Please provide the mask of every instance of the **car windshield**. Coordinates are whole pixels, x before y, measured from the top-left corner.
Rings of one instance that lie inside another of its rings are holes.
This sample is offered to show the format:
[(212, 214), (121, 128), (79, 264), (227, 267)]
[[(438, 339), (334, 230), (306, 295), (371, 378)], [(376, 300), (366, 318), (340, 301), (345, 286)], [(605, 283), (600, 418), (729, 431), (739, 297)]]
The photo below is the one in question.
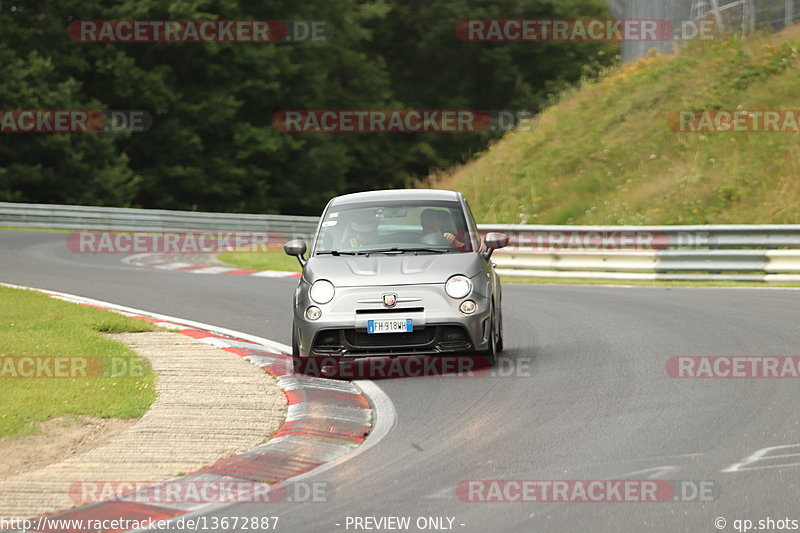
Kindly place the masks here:
[(374, 253), (396, 254), (413, 253), (464, 253), (473, 251), (465, 217), (460, 204), (456, 202), (408, 201), (402, 202), (362, 203), (332, 207), (326, 212), (315, 242), (315, 255), (333, 254), (354, 255)]

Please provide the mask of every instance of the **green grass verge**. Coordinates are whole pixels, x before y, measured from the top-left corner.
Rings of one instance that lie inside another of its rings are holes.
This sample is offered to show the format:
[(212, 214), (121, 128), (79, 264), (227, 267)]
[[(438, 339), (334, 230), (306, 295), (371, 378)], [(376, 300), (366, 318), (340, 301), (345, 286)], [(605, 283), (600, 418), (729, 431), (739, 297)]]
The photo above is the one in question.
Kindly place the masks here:
[(567, 91), (522, 130), (508, 134), (474, 160), (444, 176), (434, 177), (426, 185), (461, 191), (466, 196), (478, 220), (485, 223), (640, 225), (647, 224), (800, 224), (800, 146), (797, 133), (683, 133), (674, 130), (678, 110), (800, 110), (800, 25), (778, 34), (741, 39), (688, 42), (676, 56), (655, 56), (611, 69), (597, 80), (586, 80), (580, 88)]
[(67, 229), (39, 228), (26, 227), (6, 226), (0, 226), (0, 230), (28, 231), (47, 232), (60, 232), (58, 233), (79, 231), (81, 230)]
[(234, 252), (219, 254), (218, 259), (226, 263), (243, 269), (262, 270), (270, 270), (300, 272), (301, 270), (298, 260), (294, 257), (288, 256), (282, 251), (276, 252), (260, 252), (254, 253)]
[[(13, 438), (38, 432), (38, 423), (63, 415), (87, 415), (108, 418), (137, 418), (144, 414), (155, 399), (155, 376), (148, 362), (120, 343), (104, 337), (102, 333), (136, 332), (156, 330), (149, 323), (102, 310), (56, 300), (38, 292), (0, 286), (0, 406), (0, 438)], [(135, 363), (138, 370), (135, 376), (76, 378), (27, 378), (13, 377), (14, 371), (7, 365), (19, 359), (9, 359), (21, 356), (44, 357), (87, 357), (93, 363), (102, 361), (102, 365), (108, 365), (113, 357), (116, 362)]]

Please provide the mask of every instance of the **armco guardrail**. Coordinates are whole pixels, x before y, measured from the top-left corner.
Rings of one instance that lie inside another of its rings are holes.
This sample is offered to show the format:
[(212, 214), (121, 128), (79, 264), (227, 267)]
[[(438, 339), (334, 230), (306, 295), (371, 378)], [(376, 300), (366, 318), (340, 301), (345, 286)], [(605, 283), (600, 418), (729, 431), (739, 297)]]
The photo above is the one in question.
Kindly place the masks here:
[[(742, 281), (800, 281), (800, 225), (652, 226), (575, 226), (479, 225), (480, 232), (499, 231), (510, 235), (510, 245), (493, 256), (501, 275), (515, 277), (628, 280), (719, 280)], [(117, 231), (229, 231), (274, 233), (276, 238), (310, 238), (319, 222), (317, 217), (217, 213), (37, 204), (0, 203), (0, 226)]]
[(499, 271), (504, 276), (624, 280), (747, 281), (800, 282), (800, 225), (654, 226), (554, 226), (480, 225), (481, 231), (498, 231), (510, 234), (510, 246), (494, 256)]
[(21, 227), (118, 231), (235, 231), (248, 232), (265, 231), (278, 232), (290, 235), (310, 237), (315, 231), (318, 221), (317, 217), (219, 213), (121, 208), (42, 204), (0, 203), (0, 225)]
[(511, 246), (538, 247), (556, 246), (567, 248), (586, 248), (588, 243), (598, 248), (610, 249), (616, 248), (643, 248), (648, 246), (657, 249), (688, 247), (697, 248), (800, 248), (800, 225), (694, 225), (672, 226), (557, 226), (535, 225), (500, 225), (489, 224), (480, 226), (481, 231), (495, 231), (508, 233), (511, 237)]

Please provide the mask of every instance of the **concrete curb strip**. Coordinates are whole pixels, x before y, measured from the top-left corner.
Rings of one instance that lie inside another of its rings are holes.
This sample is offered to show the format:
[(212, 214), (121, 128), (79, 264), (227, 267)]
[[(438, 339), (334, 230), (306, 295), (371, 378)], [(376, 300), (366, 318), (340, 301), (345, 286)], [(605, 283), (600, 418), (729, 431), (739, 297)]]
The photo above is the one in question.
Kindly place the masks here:
[(130, 346), (138, 353), (149, 360), (158, 377), (156, 402), (134, 426), (117, 435), (104, 445), (39, 469), (18, 474), (0, 482), (0, 517), (28, 518), (32, 514), (45, 514), (85, 503), (86, 493), (96, 495), (102, 491), (93, 490), (103, 482), (151, 483), (169, 480), (179, 473), (197, 470), (226, 457), (248, 450), (276, 432), (284, 417), (287, 403), (274, 380), (233, 355), (202, 342), (174, 332), (154, 332), (111, 335), (114, 339)]

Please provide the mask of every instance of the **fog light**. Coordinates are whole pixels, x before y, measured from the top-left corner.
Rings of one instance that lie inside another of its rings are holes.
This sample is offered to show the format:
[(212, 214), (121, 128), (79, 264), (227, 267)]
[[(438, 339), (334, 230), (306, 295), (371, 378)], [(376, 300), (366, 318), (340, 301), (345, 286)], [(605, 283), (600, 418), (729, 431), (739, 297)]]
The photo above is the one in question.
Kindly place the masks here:
[(310, 320), (315, 320), (319, 319), (321, 315), (321, 311), (318, 307), (314, 306), (312, 306), (307, 309), (306, 314), (307, 318)]
[(477, 306), (475, 302), (471, 300), (467, 300), (462, 302), (460, 306), (460, 310), (463, 314), (467, 315), (471, 315), (477, 310)]

